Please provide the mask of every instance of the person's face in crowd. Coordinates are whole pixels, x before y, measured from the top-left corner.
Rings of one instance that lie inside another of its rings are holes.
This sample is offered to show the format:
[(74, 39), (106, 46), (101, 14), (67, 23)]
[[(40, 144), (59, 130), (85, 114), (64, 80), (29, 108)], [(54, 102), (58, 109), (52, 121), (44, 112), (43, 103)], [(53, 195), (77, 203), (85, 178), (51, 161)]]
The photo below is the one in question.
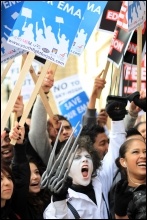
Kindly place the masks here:
[(13, 145), (10, 144), (10, 140), (11, 141), (9, 137), (9, 136), (8, 132), (3, 140), (1, 147), (1, 156), (4, 160), (5, 162), (10, 163), (13, 157)]
[(55, 142), (57, 136), (57, 132), (56, 128), (54, 128), (53, 124), (51, 122), (47, 122), (49, 123), (48, 129), (49, 137), (51, 140), (51, 141)]
[(5, 172), (3, 172), (5, 173), (1, 172), (1, 207), (4, 207), (7, 200), (9, 200), (11, 198), (13, 191), (13, 187), (14, 187), (12, 179), (9, 173)]
[[(70, 169), (69, 176), (72, 177), (73, 181), (73, 184), (86, 186), (91, 182), (91, 178), (93, 170), (93, 162), (90, 154), (84, 149), (80, 150), (77, 150), (76, 154), (75, 155)], [(70, 164), (71, 158), (73, 157), (71, 157), (69, 161), (69, 165)]]
[(30, 163), (30, 170), (31, 174), (30, 175), (30, 181), (29, 192), (36, 193), (40, 192), (40, 185), (41, 177), (39, 171), (37, 167), (34, 163), (30, 162), (29, 165)]
[(142, 125), (141, 123), (137, 129), (141, 134), (144, 138), (146, 142), (146, 123), (142, 123)]
[(132, 179), (134, 183), (146, 179), (146, 146), (145, 142), (138, 139), (134, 139), (133, 142), (130, 143), (127, 149), (125, 156), (125, 158), (121, 158), (120, 161), (121, 165), (126, 168), (126, 169), (128, 176), (130, 184), (131, 184), (132, 180), (131, 182)]
[(67, 122), (69, 121), (63, 120), (59, 120), (59, 122), (61, 122), (63, 126), (62, 125), (62, 130), (60, 134), (59, 141), (60, 139), (60, 142), (67, 140), (70, 136), (73, 130), (69, 123)]
[(109, 140), (106, 134), (105, 133), (101, 133), (97, 135), (95, 139), (94, 145), (93, 145), (94, 147), (99, 153), (100, 158), (103, 159), (103, 158), (107, 152), (108, 151), (109, 141)]

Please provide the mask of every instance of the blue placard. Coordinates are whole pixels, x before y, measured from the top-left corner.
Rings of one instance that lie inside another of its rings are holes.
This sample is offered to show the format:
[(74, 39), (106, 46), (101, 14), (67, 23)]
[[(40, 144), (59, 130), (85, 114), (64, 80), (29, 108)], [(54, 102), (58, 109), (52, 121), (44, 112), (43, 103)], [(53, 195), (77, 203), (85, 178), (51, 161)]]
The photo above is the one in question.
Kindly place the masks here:
[(83, 18), (79, 27), (75, 38), (71, 49), (70, 53), (75, 55), (80, 56), (84, 49), (94, 29), (100, 18), (101, 17), (107, 2), (108, 1), (89, 1), (87, 5), (87, 8), (84, 14)]
[(8, 38), (13, 28), (15, 22), (18, 16), (24, 1), (2, 1), (1, 4), (1, 62), (5, 62), (12, 58), (13, 58), (25, 52), (22, 49), (21, 50), (16, 47), (11, 45), (7, 43)]
[(86, 110), (89, 99), (86, 93), (84, 91), (69, 99), (65, 102), (64, 103), (59, 105), (59, 108), (61, 112), (61, 114), (65, 116), (69, 120), (73, 127), (74, 128), (79, 121), (80, 123), (75, 132), (76, 136), (77, 135), (80, 129), (81, 124), (82, 120), (82, 117)]
[(13, 29), (9, 38), (9, 43), (15, 45), (20, 48), (33, 52), (37, 55), (43, 58), (51, 61), (59, 65), (64, 66), (67, 60), (68, 55), (72, 45), (79, 26), (87, 6), (87, 1), (82, 2), (80, 1), (24, 1), (23, 5), (19, 15), (14, 25)]

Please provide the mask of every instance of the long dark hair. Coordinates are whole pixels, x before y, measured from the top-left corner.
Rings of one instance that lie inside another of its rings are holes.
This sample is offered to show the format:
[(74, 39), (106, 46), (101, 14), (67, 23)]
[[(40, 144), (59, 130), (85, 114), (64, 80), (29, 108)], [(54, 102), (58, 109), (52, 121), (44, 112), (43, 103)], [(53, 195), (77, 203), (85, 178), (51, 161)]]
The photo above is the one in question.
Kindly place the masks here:
[[(51, 195), (49, 191), (50, 190), (45, 189), (41, 189), (40, 192), (36, 193), (28, 192), (28, 202), (31, 208), (33, 206), (34, 211), (35, 209), (36, 214), (39, 213), (37, 214), (43, 213), (43, 212), (46, 207), (50, 202)], [(43, 172), (42, 168), (38, 165), (37, 161), (32, 157), (31, 156), (27, 156), (29, 163), (34, 163), (38, 169), (39, 171), (40, 176), (42, 176)]]
[(11, 169), (9, 165), (1, 158), (1, 172), (5, 175), (8, 173), (11, 177), (13, 184), (15, 184), (15, 182), (13, 174)]

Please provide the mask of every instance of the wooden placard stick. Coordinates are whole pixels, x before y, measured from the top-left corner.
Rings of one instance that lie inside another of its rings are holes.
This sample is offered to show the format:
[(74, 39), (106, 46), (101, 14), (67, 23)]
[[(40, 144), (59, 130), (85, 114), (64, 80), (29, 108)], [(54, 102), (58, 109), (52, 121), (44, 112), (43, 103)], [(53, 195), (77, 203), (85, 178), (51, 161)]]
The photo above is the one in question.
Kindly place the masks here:
[[(111, 93), (116, 85), (117, 86), (117, 91), (118, 91), (118, 86), (119, 86), (119, 80), (117, 80), (119, 76), (120, 77), (120, 68), (117, 68), (115, 70), (112, 78), (112, 81), (110, 86), (111, 86)], [(112, 86), (111, 85), (112, 85)], [(115, 91), (114, 92), (115, 92)], [(116, 93), (117, 93), (117, 92)]]
[[(48, 100), (42, 88), (40, 88), (39, 93), (42, 100), (44, 106), (49, 116), (49, 117), (53, 117), (53, 113), (51, 108), (48, 102)], [(38, 78), (33, 67), (34, 66), (31, 66), (29, 72), (30, 70), (30, 73), (35, 84), (36, 84), (36, 83), (38, 79)]]
[(5, 77), (11, 66), (14, 61), (14, 59), (10, 59), (12, 60), (9, 60), (1, 76), (1, 85)]
[[(11, 131), (14, 126), (15, 124), (15, 121), (17, 121), (17, 116), (16, 112), (12, 112), (12, 118), (11, 129)], [(22, 59), (20, 69), (20, 72), (24, 64), (27, 57), (27, 53), (22, 55)], [(21, 92), (21, 90), (19, 94), (20, 96)]]
[[(53, 124), (54, 127), (56, 127), (55, 125), (55, 121), (53, 119), (54, 114), (53, 113), (48, 101), (46, 95), (45, 96), (44, 92), (42, 88), (40, 88), (39, 93), (42, 100), (42, 101), (47, 113), (48, 113), (49, 116), (52, 124)], [(57, 64), (53, 63), (51, 63), (51, 64), (48, 71), (52, 71), (53, 75), (53, 77), (54, 77), (56, 70), (58, 66)], [(35, 84), (38, 78), (36, 75), (34, 70), (32, 66), (31, 65), (30, 72), (34, 81)]]
[(141, 70), (142, 54), (142, 26), (139, 26), (137, 29), (137, 91), (140, 91), (141, 89)]
[[(109, 68), (110, 63), (111, 62), (107, 60), (106, 66), (104, 71), (103, 76), (102, 78), (105, 79)], [(102, 90), (99, 90), (97, 94), (97, 98), (100, 99), (101, 94)]]
[(23, 83), (27, 73), (28, 73), (30, 67), (35, 56), (35, 54), (31, 52), (29, 52), (26, 59), (24, 64), (19, 74), (19, 77), (9, 98), (6, 108), (2, 116), (1, 121), (1, 131), (3, 131), (5, 126), (6, 126), (6, 124), (11, 113), (16, 100), (19, 94)]
[[(34, 102), (37, 95), (42, 84), (43, 80), (50, 65), (50, 61), (47, 60), (44, 65), (42, 69), (41, 74), (40, 74), (34, 89), (28, 102), (25, 108), (22, 116), (19, 122), (20, 127), (21, 126), (24, 126), (24, 124), (29, 113)], [(13, 145), (15, 145), (16, 144), (16, 140), (13, 140), (12, 138), (11, 143)]]

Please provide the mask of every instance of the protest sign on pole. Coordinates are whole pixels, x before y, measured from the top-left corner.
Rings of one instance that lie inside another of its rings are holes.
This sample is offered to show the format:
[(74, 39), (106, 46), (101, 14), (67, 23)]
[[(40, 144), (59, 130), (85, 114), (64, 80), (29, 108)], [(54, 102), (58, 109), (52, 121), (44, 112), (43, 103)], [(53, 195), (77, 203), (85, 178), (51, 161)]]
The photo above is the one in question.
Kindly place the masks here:
[[(89, 1), (87, 5), (87, 8), (85, 12), (79, 27), (75, 38), (71, 49), (70, 52), (70, 53), (74, 55), (79, 56), (81, 55), (94, 29), (100, 18), (101, 17), (107, 2), (108, 1)], [(90, 23), (89, 21), (90, 18)]]
[[(134, 65), (137, 65), (137, 30), (135, 30), (133, 34), (129, 44), (126, 52), (124, 58), (124, 62), (127, 63)], [(146, 22), (144, 22), (144, 25), (142, 27), (142, 54), (141, 58), (143, 59), (145, 53), (146, 47)]]
[(125, 54), (131, 39), (133, 34), (133, 30), (132, 32), (127, 32), (124, 30), (116, 26), (111, 43), (108, 54), (108, 59), (109, 61), (114, 63), (115, 64), (117, 68), (119, 68), (123, 60), (123, 58)]
[[(16, 46), (22, 49), (33, 52), (38, 56), (64, 67), (76, 34), (81, 21), (87, 6), (87, 1), (82, 2), (78, 1), (79, 2), (73, 1), (24, 1), (21, 10), (8, 39), (8, 43)], [(19, 32), (17, 36), (14, 34), (17, 29)]]
[[(125, 96), (133, 93), (136, 92), (137, 88), (137, 74), (138, 76), (137, 69), (137, 65), (132, 65), (128, 63), (124, 63), (123, 66), (123, 71), (122, 76), (123, 74), (122, 85), (123, 85), (122, 88), (122, 95)], [(146, 91), (146, 54), (145, 54), (142, 60), (141, 71), (141, 90)]]
[(51, 91), (52, 93), (57, 106), (62, 102), (64, 102), (70, 98), (74, 96), (83, 91), (83, 90), (78, 74), (76, 74), (62, 79), (60, 80), (55, 81), (53, 87), (52, 86)]
[[(14, 45), (9, 45), (7, 41), (9, 37), (15, 22), (17, 19), (23, 3), (23, 1), (2, 1), (1, 4), (1, 42), (1, 63), (7, 62), (8, 61), (26, 52), (24, 49), (21, 49), (17, 47)], [(17, 36), (18, 31), (17, 29), (14, 34), (16, 34)]]
[[(78, 122), (80, 122), (79, 126), (80, 125), (82, 124), (82, 117), (86, 110), (89, 99), (87, 95), (83, 90), (81, 93), (79, 93), (75, 96), (69, 99), (63, 103), (59, 104), (60, 113), (66, 117), (70, 122), (71, 123), (73, 128), (75, 127)], [(78, 134), (78, 132), (80, 128), (80, 126), (76, 129), (75, 133)]]
[(105, 7), (102, 15), (101, 20), (97, 27), (98, 31), (103, 31), (108, 32), (113, 34), (114, 30), (115, 30), (116, 22), (117, 22), (120, 10), (121, 9), (122, 1), (108, 1)]

